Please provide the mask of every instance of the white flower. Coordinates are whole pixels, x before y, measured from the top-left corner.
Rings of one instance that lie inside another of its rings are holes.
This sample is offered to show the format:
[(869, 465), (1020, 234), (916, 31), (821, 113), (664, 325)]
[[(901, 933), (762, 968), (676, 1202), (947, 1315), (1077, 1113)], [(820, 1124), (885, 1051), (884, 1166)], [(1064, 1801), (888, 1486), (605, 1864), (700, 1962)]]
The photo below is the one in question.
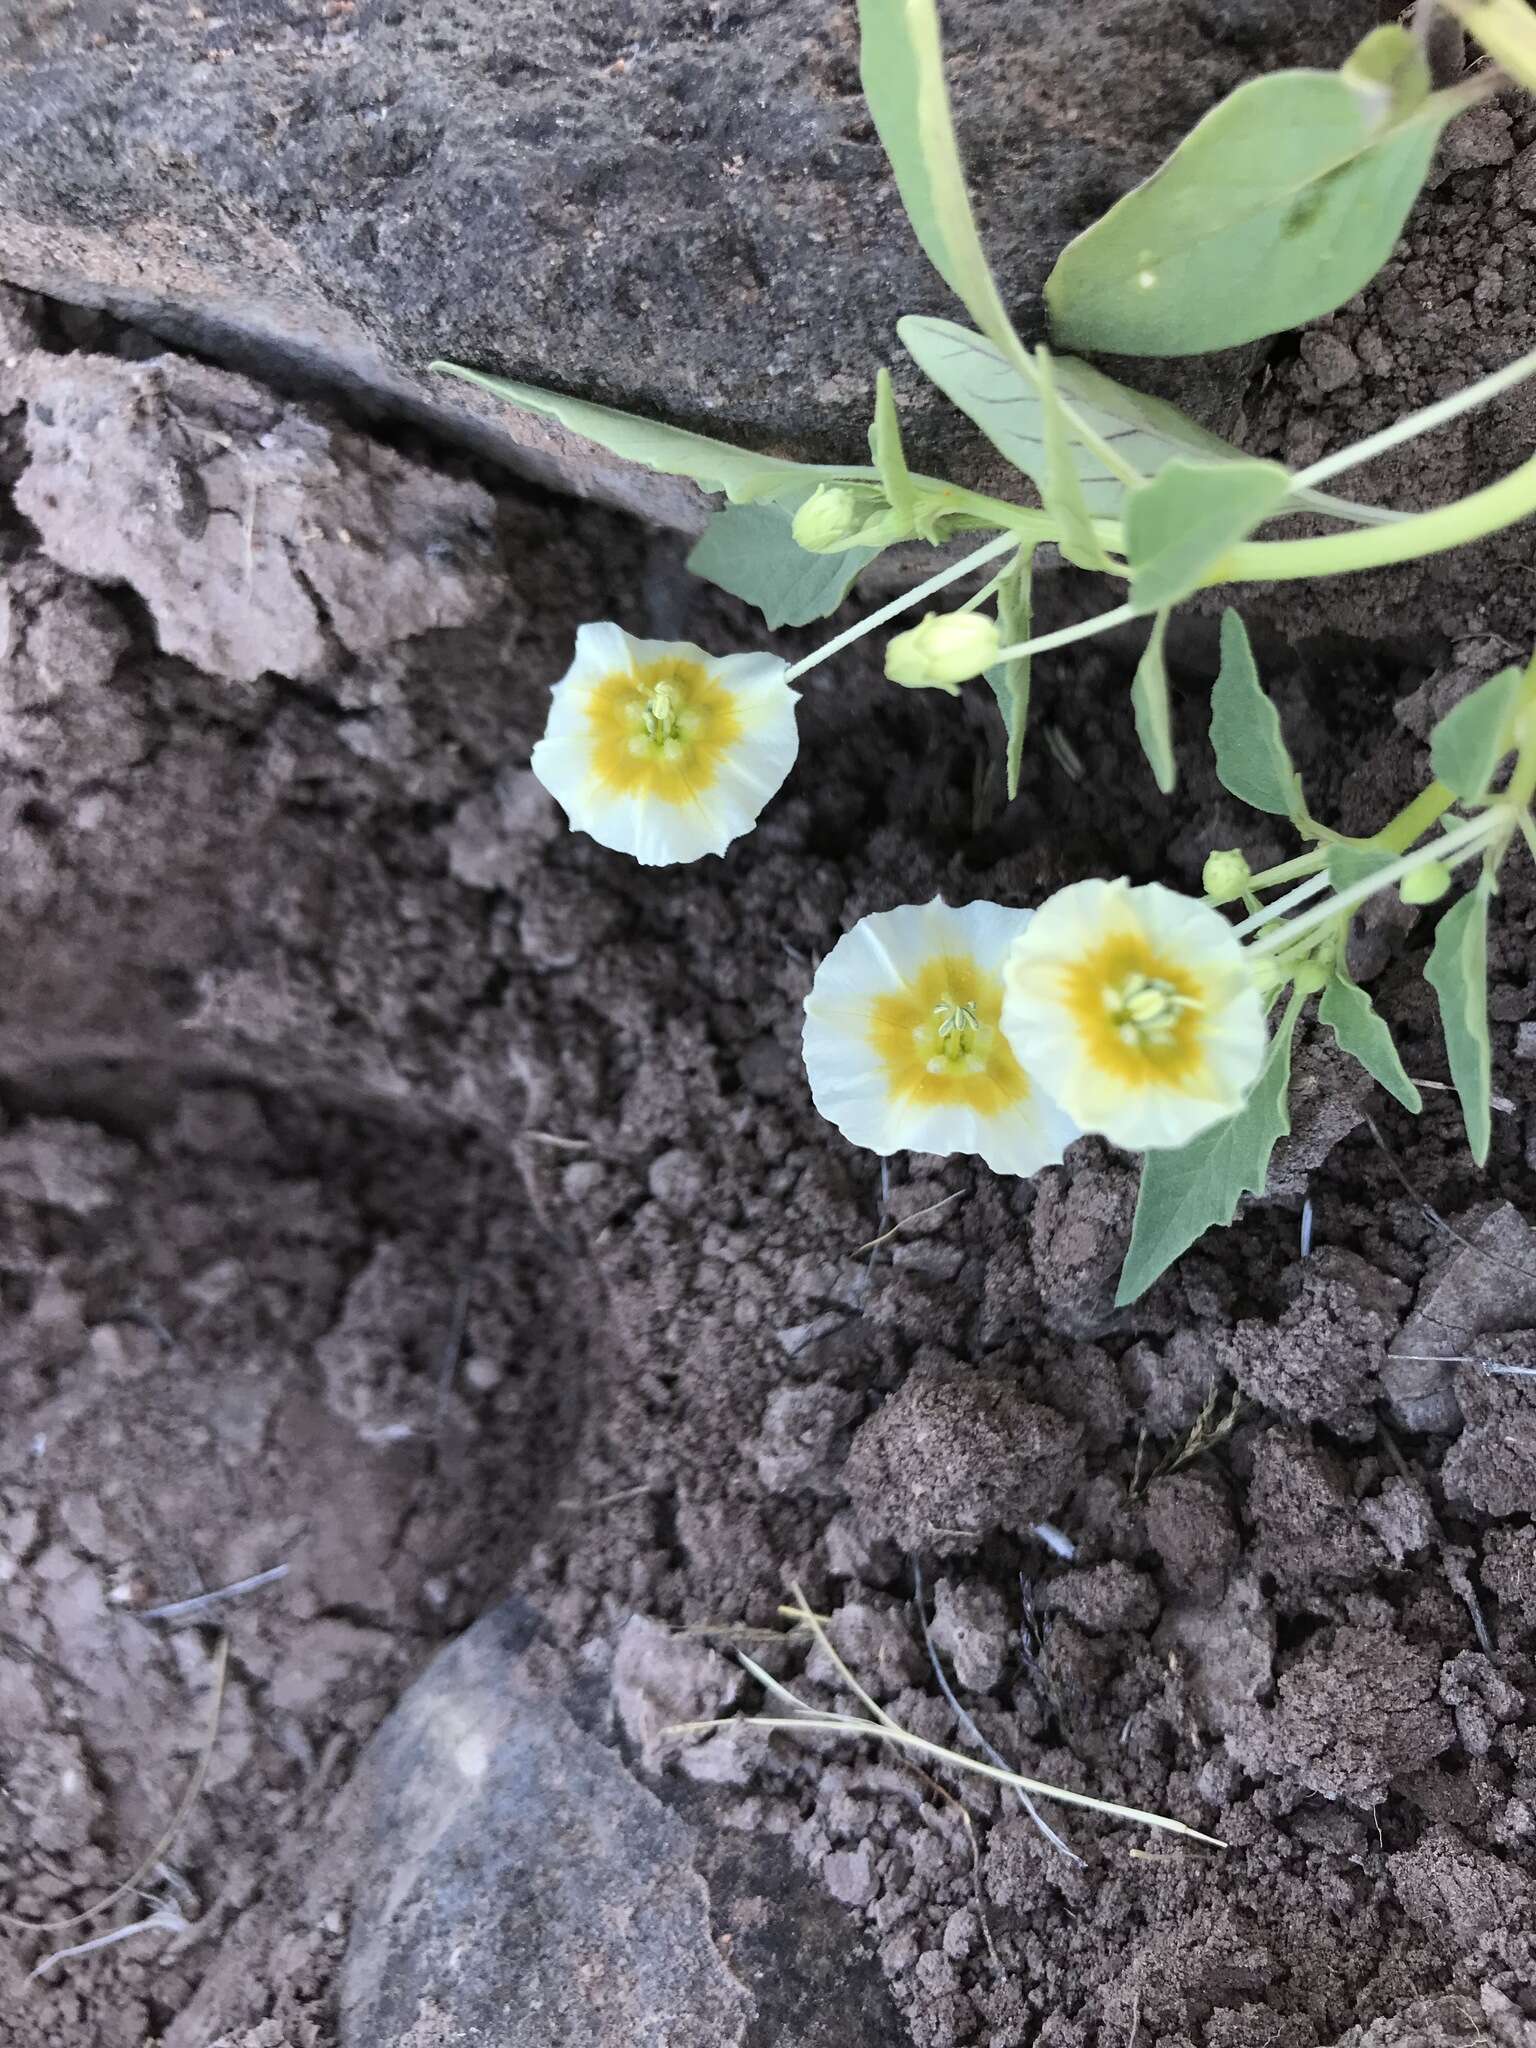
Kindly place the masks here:
[(786, 663), (760, 652), (716, 658), (695, 645), (638, 639), (607, 622), (580, 627), (572, 666), (555, 686), (547, 727), (530, 758), (533, 771), (579, 828), (601, 844), (651, 865), (686, 862), (723, 851), (748, 830), (787, 776), (797, 755), (796, 694), (784, 681)]
[(1078, 1131), (1026, 1072), (999, 1028), (1003, 992), (1002, 967), (1011, 944), (1029, 925), (1032, 913), (981, 902), (957, 909), (938, 900), (868, 915), (841, 938), (819, 967), (805, 1005), (804, 1056), (816, 1108), (851, 1140), (876, 1152), (976, 1153), (997, 1172), (1026, 1175), (1059, 1161)]
[(1215, 908), (1156, 884), (1135, 887), (1121, 880), (1077, 882), (1048, 899), (1016, 943), (1007, 962), (1003, 1028), (1019, 1057), (1080, 1125), (1132, 1150), (1178, 1147), (1242, 1107), (1266, 1054), (1263, 1004), (1246, 955), (1230, 924)]

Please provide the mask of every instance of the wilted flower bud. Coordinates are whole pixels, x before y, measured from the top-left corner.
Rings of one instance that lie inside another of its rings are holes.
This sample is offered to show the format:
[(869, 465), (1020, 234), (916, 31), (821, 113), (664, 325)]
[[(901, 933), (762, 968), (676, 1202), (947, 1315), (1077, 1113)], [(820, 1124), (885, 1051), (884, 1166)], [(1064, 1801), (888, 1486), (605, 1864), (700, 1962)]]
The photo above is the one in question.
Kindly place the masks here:
[(1214, 850), (1208, 857), (1203, 867), (1202, 884), (1204, 892), (1213, 902), (1222, 903), (1239, 898), (1249, 886), (1252, 876), (1250, 865), (1240, 850)]
[(895, 637), (887, 646), (885, 672), (889, 679), (905, 687), (942, 689), (957, 696), (960, 683), (983, 672), (999, 655), (999, 635), (994, 619), (979, 613), (957, 613), (946, 615), (928, 614), (919, 625)]
[(1431, 860), (1403, 876), (1399, 885), (1400, 900), (1409, 905), (1425, 905), (1434, 903), (1444, 896), (1452, 881), (1452, 871), (1443, 861)]

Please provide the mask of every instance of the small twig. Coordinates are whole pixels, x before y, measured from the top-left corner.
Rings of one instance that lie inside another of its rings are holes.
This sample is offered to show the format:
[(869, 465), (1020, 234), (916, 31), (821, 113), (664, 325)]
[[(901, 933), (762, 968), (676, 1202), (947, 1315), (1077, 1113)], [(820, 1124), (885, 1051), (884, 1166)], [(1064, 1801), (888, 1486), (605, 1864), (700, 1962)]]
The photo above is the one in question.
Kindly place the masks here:
[(182, 1829), (200, 1795), (216, 1743), (223, 1702), (229, 1650), (229, 1635), (221, 1635), (215, 1652), (211, 1700), (206, 1737), (182, 1797), (164, 1833), (128, 1877), (94, 1905), (65, 1918), (38, 1922), (0, 1911), (0, 1924), (31, 1932), (56, 1932), (80, 1925), (102, 1914), (131, 1892), (136, 1891), (146, 1875), (162, 1862)]
[[(958, 1699), (944, 1670), (926, 1613), (924, 1581), (920, 1562), (914, 1558), (912, 1562), (915, 1602), (925, 1644), (937, 1683), (962, 1729), (985, 1755), (1004, 1769), (1008, 1768), (1006, 1760), (981, 1732), (973, 1717)], [(1022, 1807), (1039, 1832), (1063, 1855), (1081, 1867), (1083, 1860), (1048, 1823), (1025, 1791), (1016, 1787), (1017, 1796)]]
[(1496, 1652), (1468, 1567), (1467, 1554), (1449, 1545), (1442, 1545), (1442, 1562), (1448, 1583), (1467, 1610), (1480, 1648), (1485, 1656), (1492, 1659)]
[(244, 1579), (190, 1598), (139, 1611), (137, 1618), (143, 1621), (176, 1619), (202, 1610), (219, 1601), (244, 1594), (286, 1578), (290, 1570), (289, 1564), (285, 1562)]
[(590, 1149), (592, 1140), (584, 1138), (574, 1138), (536, 1129), (524, 1128), (511, 1134), (516, 1138), (561, 1149), (582, 1150)]
[(1492, 1357), (1477, 1357), (1467, 1354), (1423, 1354), (1392, 1352), (1388, 1357), (1413, 1362), (1430, 1362), (1461, 1366), (1475, 1366), (1487, 1376), (1495, 1377), (1536, 1378), (1536, 1366), (1500, 1361)]
[(1082, 760), (1062, 730), (1055, 723), (1047, 722), (1043, 728), (1043, 735), (1046, 746), (1064, 772), (1074, 783), (1083, 783), (1086, 771)]
[(658, 1490), (653, 1482), (644, 1482), (588, 1501), (562, 1499), (555, 1504), (559, 1511), (570, 1513), (594, 1513), (629, 1501)]
[(446, 1432), (448, 1406), (454, 1378), (462, 1354), (470, 1300), (471, 1286), (470, 1278), (466, 1273), (456, 1289), (447, 1333), (440, 1361), (435, 1392), (435, 1410), (434, 1433), (440, 1437)]
[(848, 1256), (856, 1258), (883, 1245), (913, 1223), (935, 1213), (967, 1193), (968, 1189), (960, 1189), (899, 1220), (881, 1234), (854, 1249)]
[[(1419, 1077), (1410, 1077), (1416, 1087), (1438, 1092), (1455, 1093), (1455, 1084)], [(1488, 1099), (1490, 1109), (1509, 1114), (1515, 1113), (1516, 1105), (1512, 1100), (1504, 1096), (1491, 1094)]]

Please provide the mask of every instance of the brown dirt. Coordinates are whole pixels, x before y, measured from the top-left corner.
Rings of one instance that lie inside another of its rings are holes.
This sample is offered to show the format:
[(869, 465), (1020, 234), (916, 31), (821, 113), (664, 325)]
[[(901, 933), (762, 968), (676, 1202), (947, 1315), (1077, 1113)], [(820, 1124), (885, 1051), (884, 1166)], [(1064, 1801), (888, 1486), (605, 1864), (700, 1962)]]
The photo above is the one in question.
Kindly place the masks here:
[[(806, 690), (801, 765), (761, 828), (718, 865), (649, 874), (565, 832), (523, 766), (576, 623), (596, 615), (726, 648), (754, 642), (752, 621), (683, 577), (678, 551), (601, 512), (498, 493), (493, 570), (451, 551), (375, 642), (347, 636), (310, 575), (291, 582), (329, 651), (294, 677), (194, 668), (155, 645), (160, 586), (134, 561), (182, 561), (190, 439), (167, 453), (165, 419), (188, 407), (231, 439), (271, 430), (270, 399), (242, 382), (159, 362), (149, 407), (134, 338), (9, 307), (19, 359), (0, 432), (10, 657), (0, 675), (8, 879), (0, 904), (0, 1264), (7, 1426), (0, 1455), (0, 1854), (10, 1910), (30, 1919), (79, 1910), (155, 1839), (200, 1740), (216, 1626), (231, 1631), (231, 1682), (207, 1791), (171, 1859), (194, 1924), (184, 1944), (145, 1935), (23, 1987), (41, 1940), (16, 1938), (0, 1977), (14, 2047), (326, 2048), (345, 1911), (300, 1914), (301, 1877), (359, 1745), (432, 1646), (514, 1585), (591, 1676), (634, 1621), (766, 1625), (796, 1575), (877, 1697), (923, 1734), (954, 1732), (911, 1619), (909, 1547), (937, 1561), (942, 1642), (990, 1739), (1041, 1777), (1170, 1812), (1232, 1843), (1201, 1853), (1070, 1815), (1071, 1864), (1015, 1808), (972, 1788), (981, 1860), (936, 1794), (857, 1747), (687, 1750), (711, 1826), (780, 1835), (846, 1912), (846, 1942), (872, 1945), (921, 2048), (1148, 2041), (1240, 2048), (1473, 2037), (1524, 2048), (1535, 2020), (1534, 1395), (1468, 1367), (1439, 1377), (1440, 1426), (1416, 1433), (1397, 1416), (1386, 1354), (1414, 1314), (1445, 1319), (1481, 1356), (1536, 1360), (1529, 1284), (1425, 1213), (1534, 1270), (1532, 1071), (1514, 1053), (1531, 1002), (1536, 886), (1517, 866), (1499, 903), (1492, 997), (1500, 1113), (1487, 1174), (1473, 1172), (1444, 1094), (1414, 1123), (1309, 1046), (1286, 1179), (1133, 1310), (1111, 1307), (1134, 1176), (1096, 1143), (1028, 1185), (922, 1157), (879, 1168), (814, 1119), (796, 1054), (798, 1007), (817, 955), (861, 912), (934, 893), (1029, 902), (1069, 874), (1126, 872), (1194, 885), (1211, 843), (1270, 850), (1214, 783), (1188, 681), (1180, 796), (1163, 805), (1128, 740), (1126, 660), (1111, 649), (1041, 674), (1037, 708), (1089, 768), (1080, 783), (1037, 744), (1016, 806), (998, 807), (991, 711), (888, 690), (855, 661)], [(1269, 668), (1316, 809), (1346, 826), (1379, 820), (1425, 770), (1422, 738), (1384, 713), (1427, 674), (1360, 649)], [(167, 529), (164, 550), (74, 525), (67, 569), (39, 547), (35, 523), (60, 382), (78, 374)], [(483, 485), (315, 418), (334, 471), (382, 478), (364, 557), (388, 560), (410, 508), (480, 506)], [(1417, 1075), (1445, 1077), (1421, 970), (1431, 917), (1377, 933), (1373, 990)], [(142, 1610), (283, 1562), (286, 1580), (175, 1624)], [(239, 646), (277, 586), (240, 570), (221, 587)], [(1218, 1424), (1211, 1448), (1171, 1469), (1214, 1391)], [(952, 1193), (872, 1258), (853, 1248)], [(1067, 1563), (1032, 1532), (1046, 1515), (1077, 1545)], [(1300, 1190), (1311, 1192), (1317, 1249), (1299, 1257)], [(619, 1672), (630, 1735), (650, 1729)]]

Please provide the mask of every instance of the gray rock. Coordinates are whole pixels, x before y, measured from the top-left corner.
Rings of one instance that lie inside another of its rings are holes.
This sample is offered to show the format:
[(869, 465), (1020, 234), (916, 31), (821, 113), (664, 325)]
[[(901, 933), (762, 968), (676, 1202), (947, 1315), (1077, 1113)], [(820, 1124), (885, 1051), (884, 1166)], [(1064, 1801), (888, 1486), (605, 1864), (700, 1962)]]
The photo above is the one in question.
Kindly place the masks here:
[[(339, 1990), (341, 2048), (414, 2048), (429, 2035), (436, 2048), (759, 2048), (885, 2048), (906, 2037), (883, 1990), (819, 1887), (793, 1870), (784, 1844), (762, 1836), (723, 1836), (709, 1827), (718, 1794), (669, 1782), (658, 1798), (592, 1730), (603, 1718), (602, 1690), (538, 1640), (538, 1615), (515, 1598), (495, 1609), (433, 1661), (374, 1737), (346, 1794), (334, 1852), (348, 1873), (354, 1903)], [(717, 1949), (713, 1926), (734, 1930)], [(631, 1637), (630, 1667), (644, 1646)]]
[(752, 2002), (721, 1961), (711, 1941), (706, 1890), (692, 1863), (689, 1831), (631, 1776), (618, 1756), (583, 1731), (556, 1692), (541, 1696), (531, 1610), (509, 1601), (442, 1653), (402, 1700), (369, 1747), (353, 1791), (365, 1808), (355, 1909), (339, 1990), (342, 2048), (393, 2048), (433, 2013), (444, 2047), (497, 2042), (499, 2048), (557, 2048), (557, 2044), (642, 2043), (658, 2048), (710, 2048), (743, 2040)]
[[(853, 0), (751, 0), (751, 5), (459, 0), (451, 7), (371, 0), (329, 10), (247, 0), (238, 8), (189, 9), (179, 0), (59, 7), (51, 0), (9, 0), (0, 19), (0, 277), (130, 319), (242, 366), (301, 375), (455, 429), (527, 471), (687, 527), (700, 516), (691, 488), (657, 484), (551, 427), (424, 374), (430, 358), (451, 357), (754, 443), (847, 460), (861, 450), (875, 367), (892, 356), (897, 315), (956, 310), (906, 228), (858, 87)], [(1043, 0), (969, 0), (947, 10), (950, 68), (983, 223), (999, 275), (1027, 336), (1041, 332), (1041, 284), (1064, 241), (1161, 160), (1197, 116), (1255, 66), (1337, 62), (1376, 19), (1375, 0), (1086, 0), (1066, 11)], [(1251, 358), (1243, 351), (1158, 375), (1216, 426), (1229, 424)], [(975, 438), (927, 394), (912, 409), (914, 452), (970, 465)]]
[(129, 365), (104, 356), (54, 356), (38, 351), (19, 379), (28, 462), (14, 495), (54, 562), (94, 583), (127, 583), (150, 608), (161, 647), (217, 677), (252, 682), (270, 670), (297, 680), (321, 671), (334, 659), (333, 640), (357, 656), (376, 654), (417, 633), (468, 624), (489, 610), (503, 588), (494, 540), (494, 500), (480, 485), (443, 476), (228, 373), (172, 358)]

